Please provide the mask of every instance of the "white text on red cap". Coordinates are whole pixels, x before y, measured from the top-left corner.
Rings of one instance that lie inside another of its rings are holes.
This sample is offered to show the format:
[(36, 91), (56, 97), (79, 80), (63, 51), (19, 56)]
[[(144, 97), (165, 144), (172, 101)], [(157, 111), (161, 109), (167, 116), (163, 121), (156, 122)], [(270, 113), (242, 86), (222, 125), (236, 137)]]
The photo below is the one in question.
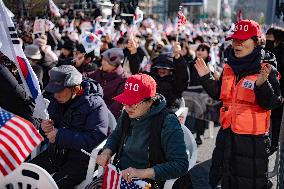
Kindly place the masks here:
[(241, 25), (236, 25), (234, 30), (235, 32), (239, 30), (242, 31), (243, 30), (244, 31), (248, 31), (248, 27), (250, 26), (246, 25), (243, 25), (239, 24)]
[(139, 88), (139, 85), (137, 84), (135, 84), (127, 82), (125, 84), (125, 89), (130, 90), (128, 91), (133, 91), (137, 92)]

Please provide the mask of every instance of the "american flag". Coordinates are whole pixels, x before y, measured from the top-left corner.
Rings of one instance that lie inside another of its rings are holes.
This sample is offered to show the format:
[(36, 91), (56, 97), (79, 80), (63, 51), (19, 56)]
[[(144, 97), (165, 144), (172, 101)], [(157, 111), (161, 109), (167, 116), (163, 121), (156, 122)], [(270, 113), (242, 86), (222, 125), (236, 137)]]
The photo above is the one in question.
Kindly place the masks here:
[(5, 176), (12, 172), (18, 166), (25, 160), (28, 156), (43, 140), (43, 138), (32, 124), (28, 121), (4, 110), (0, 106), (0, 172)]
[(183, 25), (184, 26), (185, 25), (187, 21), (185, 16), (182, 11), (179, 11), (178, 14), (178, 31), (180, 31)]
[(136, 180), (131, 182), (127, 182), (127, 181), (123, 179), (121, 172), (116, 171), (116, 167), (110, 164), (109, 163), (106, 167), (103, 184), (103, 189), (146, 189), (147, 187), (147, 182), (140, 180)]

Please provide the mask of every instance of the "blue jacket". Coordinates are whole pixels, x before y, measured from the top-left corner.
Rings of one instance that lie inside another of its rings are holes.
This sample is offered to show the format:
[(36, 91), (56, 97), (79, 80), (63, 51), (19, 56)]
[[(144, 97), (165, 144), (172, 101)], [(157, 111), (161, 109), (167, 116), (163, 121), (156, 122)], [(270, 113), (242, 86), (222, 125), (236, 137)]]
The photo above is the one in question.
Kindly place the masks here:
[[(96, 83), (92, 80), (84, 80), (81, 85), (84, 91), (82, 95), (78, 96), (74, 99), (68, 104), (60, 104), (52, 97), (48, 110), (50, 117), (54, 122), (55, 127), (59, 129), (56, 138), (56, 143), (59, 147), (69, 150), (68, 155), (76, 154), (85, 155), (79, 150), (84, 149), (90, 152), (97, 146), (106, 138), (108, 129), (108, 110), (102, 98), (103, 94), (102, 89), (99, 84)], [(67, 111), (66, 115), (63, 114)]]
[[(182, 130), (179, 122), (176, 116), (169, 114), (164, 122), (161, 133), (161, 139), (162, 149), (165, 155), (167, 162), (153, 166), (155, 174), (154, 180), (161, 180), (161, 181), (179, 177), (185, 175), (187, 171), (188, 167), (188, 157), (186, 153), (186, 148), (185, 144)], [(120, 168), (123, 170), (129, 167), (140, 169), (148, 168), (149, 162), (149, 154), (148, 150), (151, 128), (150, 130), (151, 120), (154, 115), (159, 114), (166, 105), (165, 99), (161, 96), (160, 101), (157, 106), (153, 106), (149, 112), (145, 115), (139, 119), (130, 119), (132, 127), (131, 134), (126, 136), (124, 145), (121, 153), (120, 160)], [(122, 115), (119, 120), (118, 124), (116, 128), (108, 139), (106, 144), (104, 148), (112, 149), (112, 152), (116, 152), (120, 141), (122, 130), (121, 121)]]

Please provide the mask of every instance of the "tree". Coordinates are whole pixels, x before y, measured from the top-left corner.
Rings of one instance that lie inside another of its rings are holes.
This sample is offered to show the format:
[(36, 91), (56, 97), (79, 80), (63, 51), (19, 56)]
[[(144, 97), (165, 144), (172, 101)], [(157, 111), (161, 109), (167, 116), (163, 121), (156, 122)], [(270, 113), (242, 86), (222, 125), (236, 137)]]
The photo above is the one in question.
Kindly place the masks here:
[(15, 17), (32, 16), (44, 16), (46, 13), (48, 6), (48, 1), (46, 0), (3, 0), (5, 5), (17, 16)]

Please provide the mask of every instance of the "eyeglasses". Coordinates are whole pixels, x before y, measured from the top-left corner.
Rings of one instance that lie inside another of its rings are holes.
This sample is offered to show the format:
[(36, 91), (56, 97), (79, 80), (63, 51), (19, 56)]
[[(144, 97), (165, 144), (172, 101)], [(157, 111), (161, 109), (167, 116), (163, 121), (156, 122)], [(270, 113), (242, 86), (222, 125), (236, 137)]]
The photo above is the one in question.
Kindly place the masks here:
[(127, 107), (133, 110), (136, 110), (139, 106), (145, 102), (149, 101), (146, 99), (143, 100), (135, 104), (131, 105), (129, 105), (123, 104), (124, 107)]
[(129, 105), (123, 104), (124, 107), (127, 107), (133, 110), (136, 110), (139, 106), (145, 102), (146, 101), (141, 101), (141, 102), (131, 105)]

